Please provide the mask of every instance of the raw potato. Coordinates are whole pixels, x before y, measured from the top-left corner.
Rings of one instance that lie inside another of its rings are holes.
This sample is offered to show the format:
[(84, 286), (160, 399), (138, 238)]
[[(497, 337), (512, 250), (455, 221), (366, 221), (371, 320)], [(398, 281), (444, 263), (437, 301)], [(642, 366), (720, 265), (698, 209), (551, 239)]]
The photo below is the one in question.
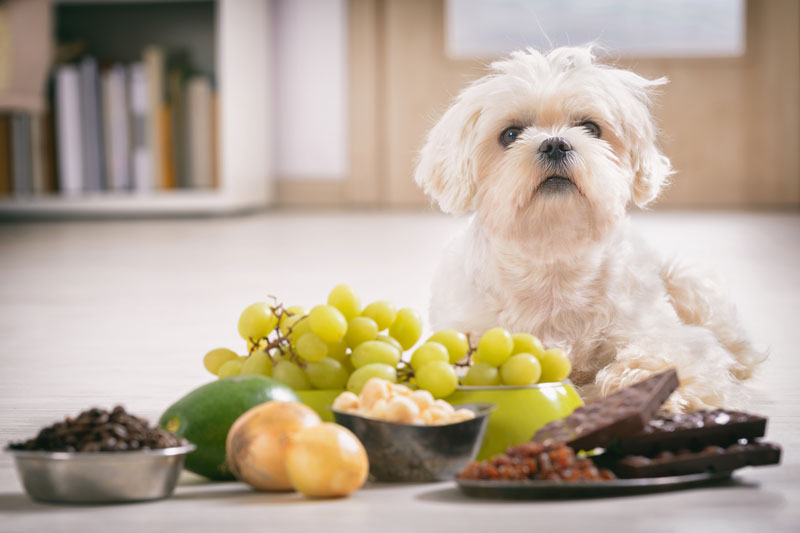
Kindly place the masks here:
[(368, 458), (364, 447), (355, 435), (345, 428), (336, 424), (326, 422), (300, 431), (290, 436), (286, 449), (286, 468), (292, 485), (304, 495), (312, 497), (336, 497), (347, 496), (362, 486), (367, 478), (369, 467)]
[(227, 464), (236, 478), (259, 490), (292, 490), (285, 463), (286, 445), (289, 437), (298, 431), (319, 425), (322, 421), (315, 411), (302, 403), (269, 401), (252, 408), (239, 417), (229, 431), (226, 443)]

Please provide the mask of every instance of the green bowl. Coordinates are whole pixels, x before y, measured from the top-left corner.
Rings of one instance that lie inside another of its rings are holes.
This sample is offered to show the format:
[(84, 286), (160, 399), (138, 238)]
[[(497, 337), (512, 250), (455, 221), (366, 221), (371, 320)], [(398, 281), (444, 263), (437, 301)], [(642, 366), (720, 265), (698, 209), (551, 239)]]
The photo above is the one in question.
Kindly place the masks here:
[(505, 451), (507, 447), (529, 441), (538, 429), (550, 422), (564, 417), (583, 404), (579, 395), (569, 380), (555, 383), (544, 383), (530, 386), (518, 387), (507, 386), (481, 387), (461, 386), (450, 396), (445, 399), (452, 404), (493, 402), (497, 407), (490, 415), (487, 432), (477, 458), (483, 460)]
[(344, 389), (325, 389), (321, 390), (296, 390), (294, 391), (303, 403), (310, 407), (319, 414), (323, 421), (330, 422), (334, 422), (333, 412), (330, 409), (336, 397), (344, 391)]

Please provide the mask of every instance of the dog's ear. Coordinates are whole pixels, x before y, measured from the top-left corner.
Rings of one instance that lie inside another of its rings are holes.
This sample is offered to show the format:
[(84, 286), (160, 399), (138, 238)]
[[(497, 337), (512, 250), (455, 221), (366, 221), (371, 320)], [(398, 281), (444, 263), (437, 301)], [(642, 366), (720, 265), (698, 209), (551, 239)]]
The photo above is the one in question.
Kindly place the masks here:
[(654, 89), (669, 82), (666, 78), (649, 80), (629, 71), (616, 70), (620, 80), (631, 96), (631, 105), (625, 105), (624, 132), (626, 144), (629, 149), (629, 159), (633, 175), (633, 202), (640, 207), (644, 207), (656, 198), (668, 182), (668, 178), (674, 173), (670, 161), (661, 151), (656, 142), (657, 131), (650, 110), (650, 97)]
[(634, 171), (633, 194), (633, 199), (637, 206), (644, 207), (656, 198), (667, 183), (669, 176), (673, 174), (670, 161), (659, 149), (654, 141), (649, 143), (643, 142), (641, 146), (631, 151), (631, 163)]
[(455, 102), (444, 114), (430, 131), (418, 159), (414, 179), (424, 192), (435, 200), (443, 212), (453, 214), (472, 210), (477, 184), (478, 173), (477, 152), (480, 143), (478, 125), (482, 112), (480, 95), (483, 82), (480, 80), (460, 93)]

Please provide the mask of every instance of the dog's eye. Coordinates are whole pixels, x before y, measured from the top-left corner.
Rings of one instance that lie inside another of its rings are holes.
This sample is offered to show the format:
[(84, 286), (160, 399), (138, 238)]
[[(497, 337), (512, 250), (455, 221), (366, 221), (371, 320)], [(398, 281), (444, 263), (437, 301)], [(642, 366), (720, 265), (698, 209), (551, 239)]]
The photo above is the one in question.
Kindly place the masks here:
[(598, 138), (601, 136), (601, 130), (598, 124), (589, 120), (587, 120), (580, 123), (579, 126), (585, 128), (589, 133), (591, 135)]
[(518, 127), (511, 127), (504, 129), (500, 136), (500, 140), (501, 144), (505, 147), (509, 146), (518, 139), (519, 135), (522, 133), (522, 129)]

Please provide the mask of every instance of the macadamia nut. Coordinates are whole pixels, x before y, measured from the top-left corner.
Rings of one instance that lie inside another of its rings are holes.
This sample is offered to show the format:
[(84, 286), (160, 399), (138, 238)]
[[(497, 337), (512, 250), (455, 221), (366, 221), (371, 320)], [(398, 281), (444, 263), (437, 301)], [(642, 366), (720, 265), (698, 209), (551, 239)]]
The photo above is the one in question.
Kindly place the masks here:
[(410, 399), (415, 402), (421, 412), (430, 407), (434, 403), (434, 399), (432, 395), (429, 391), (423, 390), (416, 390), (411, 393)]
[(343, 412), (354, 411), (359, 411), (359, 397), (350, 391), (345, 391), (336, 398), (332, 406), (334, 410)]
[(386, 420), (393, 422), (409, 424), (419, 415), (419, 409), (416, 403), (404, 396), (396, 396), (388, 402), (386, 414)]
[(425, 390), (413, 390), (406, 386), (394, 384), (379, 378), (371, 378), (364, 386), (359, 397), (349, 391), (341, 393), (334, 401), (333, 409), (340, 412), (346, 412), (370, 418), (403, 424), (428, 425), (440, 425), (456, 423), (474, 418), (475, 414), (469, 409), (454, 409), (452, 405), (441, 399), (435, 400), (431, 393)]
[(386, 380), (378, 378), (371, 378), (366, 383), (362, 389), (360, 396), (360, 403), (362, 407), (368, 411), (372, 409), (375, 404), (380, 400), (387, 400), (391, 395), (390, 383)]
[(371, 418), (382, 419), (386, 419), (387, 414), (388, 404), (385, 399), (380, 399), (373, 405), (372, 409), (364, 413), (366, 417), (367, 416)]

